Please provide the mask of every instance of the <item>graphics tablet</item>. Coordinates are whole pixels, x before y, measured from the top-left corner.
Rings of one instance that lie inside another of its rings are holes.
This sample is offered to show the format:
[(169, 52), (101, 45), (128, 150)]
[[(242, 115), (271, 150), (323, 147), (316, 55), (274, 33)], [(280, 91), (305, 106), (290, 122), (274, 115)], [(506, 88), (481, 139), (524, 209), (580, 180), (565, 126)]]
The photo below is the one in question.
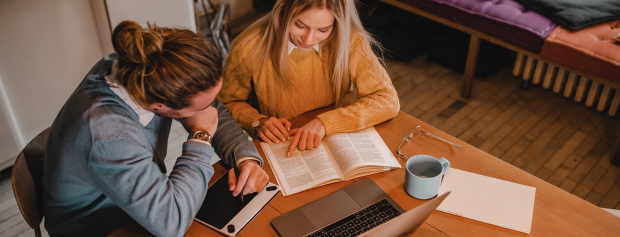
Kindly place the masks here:
[(227, 181), (228, 174), (224, 174), (208, 189), (207, 194), (203, 203), (195, 218), (195, 220), (228, 236), (236, 236), (270, 201), (274, 196), (280, 192), (280, 187), (272, 183), (268, 182), (264, 190), (259, 193), (248, 194), (244, 196), (244, 202), (242, 202), (239, 196), (235, 197), (229, 189), (228, 180)]

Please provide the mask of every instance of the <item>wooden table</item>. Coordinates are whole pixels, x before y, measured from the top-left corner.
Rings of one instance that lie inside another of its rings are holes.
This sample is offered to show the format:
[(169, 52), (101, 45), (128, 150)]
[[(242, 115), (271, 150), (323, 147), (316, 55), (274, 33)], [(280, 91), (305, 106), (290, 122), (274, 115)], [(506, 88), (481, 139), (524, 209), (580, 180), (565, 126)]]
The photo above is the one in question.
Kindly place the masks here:
[[(479, 174), (530, 186), (536, 187), (536, 193), (531, 236), (620, 236), (620, 218), (613, 215), (571, 194), (453, 137), (401, 111), (396, 118), (376, 126), (376, 129), (390, 149), (399, 160), (403, 168), (369, 176), (405, 210), (409, 210), (425, 202), (411, 197), (404, 191), (403, 185), (405, 174), (405, 160), (396, 155), (396, 150), (402, 139), (415, 127), (419, 125), (426, 131), (448, 140), (462, 145), (462, 149), (446, 143), (424, 135), (415, 135), (409, 144), (403, 148), (403, 153), (409, 155), (426, 154), (438, 157), (445, 157), (450, 161), (451, 167)], [(270, 223), (273, 218), (327, 195), (353, 182), (346, 181), (320, 187), (285, 197), (279, 193), (240, 234), (240, 236), (278, 236)], [(420, 228), (409, 236), (526, 236), (526, 234), (461, 217), (441, 212), (435, 211)], [(141, 236), (150, 234), (133, 222), (114, 232), (111, 236)], [(185, 236), (222, 236), (222, 235), (194, 221)], [(324, 110), (320, 110), (307, 113), (293, 120), (293, 127), (297, 127), (306, 123)], [(225, 168), (220, 164), (216, 164), (213, 181), (226, 172)], [(264, 167), (270, 178), (270, 182), (277, 183), (267, 162)], [(264, 158), (264, 154), (256, 140), (255, 144)]]

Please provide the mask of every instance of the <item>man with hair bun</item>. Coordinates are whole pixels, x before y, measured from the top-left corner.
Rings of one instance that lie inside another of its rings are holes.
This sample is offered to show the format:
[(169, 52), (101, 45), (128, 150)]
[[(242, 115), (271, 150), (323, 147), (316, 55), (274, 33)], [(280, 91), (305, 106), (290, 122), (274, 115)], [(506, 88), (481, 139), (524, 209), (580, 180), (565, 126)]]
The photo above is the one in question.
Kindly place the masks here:
[[(215, 153), (231, 167), (235, 161), (240, 168), (240, 177), (236, 179), (233, 171), (229, 172), (228, 181), (234, 196), (261, 191), (270, 178), (262, 168), (263, 161), (253, 144), (220, 101), (215, 98), (222, 85), (222, 59), (216, 49), (203, 37), (189, 30), (150, 26), (146, 29), (131, 21), (123, 21), (115, 29), (111, 37), (115, 51), (96, 63), (67, 101), (52, 124), (46, 149), (44, 164), (43, 191), (45, 226), (51, 236), (106, 236), (132, 218), (156, 236), (183, 236), (190, 226), (206, 195), (208, 183), (214, 172), (210, 162)], [(190, 134), (169, 176), (167, 176), (164, 161), (167, 151), (167, 143), (173, 118), (177, 119)]]

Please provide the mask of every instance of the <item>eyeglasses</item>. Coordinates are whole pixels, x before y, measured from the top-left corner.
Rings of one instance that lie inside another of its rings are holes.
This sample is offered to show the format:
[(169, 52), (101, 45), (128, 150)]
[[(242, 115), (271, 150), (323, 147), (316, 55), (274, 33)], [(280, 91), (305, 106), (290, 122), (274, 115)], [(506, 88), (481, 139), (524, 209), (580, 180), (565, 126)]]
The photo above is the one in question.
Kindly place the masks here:
[(421, 130), (421, 126), (417, 126), (410, 132), (409, 136), (405, 137), (400, 144), (397, 150), (397, 154), (407, 159), (409, 159), (409, 157), (401, 153), (401, 149), (405, 143), (409, 142), (412, 137), (417, 134), (420, 133), (434, 138), (452, 145), (461, 148), (461, 145), (453, 143), (437, 136), (428, 132)]

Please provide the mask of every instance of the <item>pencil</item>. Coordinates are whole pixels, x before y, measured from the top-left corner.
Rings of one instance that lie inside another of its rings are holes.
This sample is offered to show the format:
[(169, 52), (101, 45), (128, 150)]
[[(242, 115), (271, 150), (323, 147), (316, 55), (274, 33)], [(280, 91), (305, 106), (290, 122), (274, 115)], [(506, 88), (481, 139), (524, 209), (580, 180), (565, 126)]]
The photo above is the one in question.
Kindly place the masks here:
[[(233, 164), (236, 180), (237, 178), (237, 184), (239, 180), (240, 171), (237, 162), (237, 158), (235, 152), (233, 152), (234, 164)], [(241, 191), (240, 196), (242, 203), (244, 198), (244, 197)]]

